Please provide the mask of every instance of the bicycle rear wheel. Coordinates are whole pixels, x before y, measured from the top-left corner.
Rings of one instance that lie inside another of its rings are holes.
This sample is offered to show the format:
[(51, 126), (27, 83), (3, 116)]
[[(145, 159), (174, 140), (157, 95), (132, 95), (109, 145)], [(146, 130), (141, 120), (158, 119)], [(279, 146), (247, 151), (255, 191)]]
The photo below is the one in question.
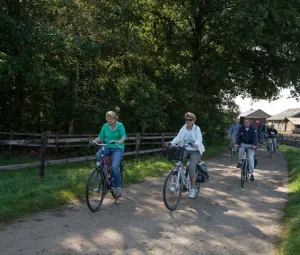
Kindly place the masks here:
[(175, 210), (178, 206), (179, 205), (183, 187), (183, 184), (181, 180), (178, 180), (179, 176), (177, 171), (171, 171), (166, 178), (164, 183), (163, 192), (163, 198), (165, 206), (170, 210)]
[(105, 179), (101, 170), (94, 170), (90, 175), (87, 182), (86, 187), (86, 200), (88, 208), (93, 212), (95, 212), (99, 210), (102, 204), (104, 198), (105, 192)]
[(195, 197), (197, 197), (199, 195), (200, 191), (201, 183), (198, 181), (196, 181), (195, 188)]

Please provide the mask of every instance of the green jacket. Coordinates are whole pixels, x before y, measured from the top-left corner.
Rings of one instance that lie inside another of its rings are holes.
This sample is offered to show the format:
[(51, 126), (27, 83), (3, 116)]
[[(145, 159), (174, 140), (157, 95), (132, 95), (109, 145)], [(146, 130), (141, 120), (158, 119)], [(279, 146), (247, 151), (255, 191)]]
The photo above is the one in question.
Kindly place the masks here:
[[(110, 141), (118, 141), (122, 138), (126, 138), (127, 137), (126, 134), (125, 129), (123, 124), (117, 121), (114, 129), (110, 128), (112, 127), (107, 123), (103, 125), (99, 135), (98, 134), (98, 139), (105, 142), (105, 143), (109, 143)], [(120, 146), (113, 144), (109, 144), (108, 147), (109, 148), (113, 149), (117, 148), (121, 148), (124, 149), (124, 144), (123, 142)]]

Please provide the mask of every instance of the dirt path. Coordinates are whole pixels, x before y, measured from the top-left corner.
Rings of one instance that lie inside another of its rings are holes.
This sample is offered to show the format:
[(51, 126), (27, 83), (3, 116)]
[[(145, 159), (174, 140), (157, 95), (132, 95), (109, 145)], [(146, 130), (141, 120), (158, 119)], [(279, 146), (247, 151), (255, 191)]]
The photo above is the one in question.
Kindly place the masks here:
[(91, 213), (85, 205), (72, 205), (61, 211), (41, 213), (35, 216), (23, 219), (1, 230), (0, 235), (0, 254), (6, 255), (65, 254), (102, 254), (106, 255), (131, 254), (234, 254), (238, 255), (243, 254), (273, 254), (279, 241), (281, 230), (282, 211), (287, 194), (287, 176), (286, 165), (282, 152), (277, 152), (274, 158), (270, 159), (265, 150), (258, 150), (259, 163), (255, 183), (246, 183), (245, 190), (240, 189), (240, 171), (235, 168), (235, 164), (226, 153), (207, 162), (211, 178), (210, 182), (202, 186), (200, 197), (192, 201), (187, 198), (187, 193), (183, 194), (180, 208), (172, 214), (165, 208), (161, 197), (162, 183), (163, 179), (153, 179), (138, 185), (134, 185), (124, 191), (124, 197), (120, 205), (113, 205), (111, 199), (106, 197), (103, 209), (97, 213)]

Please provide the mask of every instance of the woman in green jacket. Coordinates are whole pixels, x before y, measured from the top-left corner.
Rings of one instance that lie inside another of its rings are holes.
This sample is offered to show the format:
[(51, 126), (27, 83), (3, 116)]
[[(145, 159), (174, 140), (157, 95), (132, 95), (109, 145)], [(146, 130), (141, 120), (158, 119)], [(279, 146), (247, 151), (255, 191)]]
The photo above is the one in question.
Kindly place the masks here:
[[(108, 122), (103, 125), (99, 135), (95, 140), (97, 143), (103, 142), (107, 144), (104, 151), (104, 157), (112, 154), (112, 162), (111, 169), (114, 179), (114, 186), (113, 190), (112, 190), (117, 197), (121, 197), (121, 191), (122, 185), (121, 176), (119, 168), (120, 164), (124, 151), (124, 142), (126, 138), (126, 134), (124, 126), (122, 123), (118, 122), (118, 117), (116, 113), (112, 111), (106, 112), (106, 121)], [(101, 160), (101, 151), (99, 150), (96, 154), (96, 160), (99, 161)], [(108, 144), (110, 141), (116, 141), (118, 144)]]

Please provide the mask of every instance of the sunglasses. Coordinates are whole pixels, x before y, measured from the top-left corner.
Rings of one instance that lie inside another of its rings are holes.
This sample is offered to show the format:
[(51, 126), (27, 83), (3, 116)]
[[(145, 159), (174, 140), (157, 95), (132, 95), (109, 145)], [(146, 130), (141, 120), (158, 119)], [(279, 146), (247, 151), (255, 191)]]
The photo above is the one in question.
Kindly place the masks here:
[(185, 119), (185, 122), (189, 122), (193, 121), (193, 119)]

